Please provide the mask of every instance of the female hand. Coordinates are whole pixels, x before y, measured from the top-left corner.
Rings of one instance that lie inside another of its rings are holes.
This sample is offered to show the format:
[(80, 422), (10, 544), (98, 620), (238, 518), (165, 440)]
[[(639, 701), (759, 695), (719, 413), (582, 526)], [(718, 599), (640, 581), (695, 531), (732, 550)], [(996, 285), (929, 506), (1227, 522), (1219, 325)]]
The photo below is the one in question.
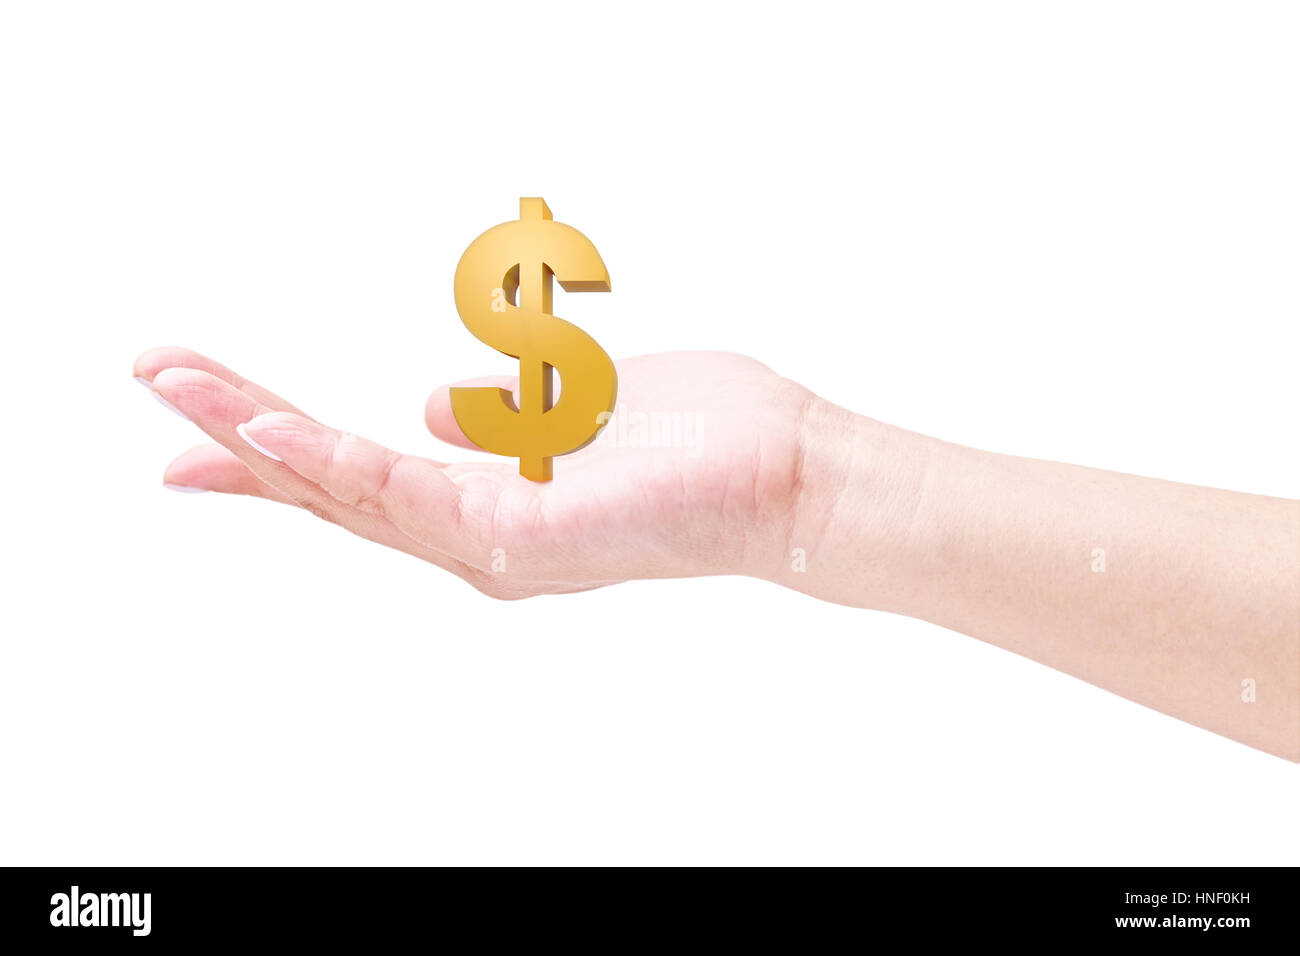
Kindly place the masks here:
[[(668, 353), (619, 361), (619, 397), (614, 415), (594, 444), (556, 461), (554, 481), (539, 484), (521, 477), (515, 460), (446, 463), (394, 451), (315, 421), (289, 403), (205, 356), (180, 348), (157, 348), (138, 357), (133, 374), (216, 442), (184, 453), (167, 467), (163, 481), (171, 487), (250, 495), (297, 505), (356, 534), (420, 557), (459, 576), (492, 597), (509, 598), (583, 590), (628, 579), (759, 572), (783, 554), (800, 475), (803, 419), (813, 395), (752, 359), (724, 352)], [(473, 448), (451, 415), (447, 386), (430, 395), (425, 420), (435, 437), (462, 448)], [(517, 388), (517, 380), (498, 376), (459, 383)]]

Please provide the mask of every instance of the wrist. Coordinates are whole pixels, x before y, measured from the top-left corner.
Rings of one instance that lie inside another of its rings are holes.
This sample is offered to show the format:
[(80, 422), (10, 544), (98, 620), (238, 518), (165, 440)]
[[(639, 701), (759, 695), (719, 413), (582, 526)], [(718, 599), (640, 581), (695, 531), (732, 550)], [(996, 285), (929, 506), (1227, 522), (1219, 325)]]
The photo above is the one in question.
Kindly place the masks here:
[(914, 586), (907, 549), (914, 519), (921, 502), (927, 466), (939, 441), (862, 416), (813, 396), (801, 418), (798, 475), (791, 493), (783, 560), (771, 563), (761, 577), (823, 599), (858, 606), (902, 612), (911, 609)]

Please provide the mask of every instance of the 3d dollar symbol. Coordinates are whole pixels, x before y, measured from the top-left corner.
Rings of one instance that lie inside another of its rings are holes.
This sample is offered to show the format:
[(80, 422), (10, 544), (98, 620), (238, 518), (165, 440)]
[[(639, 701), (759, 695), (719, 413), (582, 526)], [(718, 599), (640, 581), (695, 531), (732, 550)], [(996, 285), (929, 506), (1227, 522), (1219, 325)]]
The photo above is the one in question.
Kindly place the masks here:
[[(451, 410), (464, 435), (485, 451), (520, 459), (520, 474), (537, 482), (552, 479), (552, 458), (578, 450), (594, 439), (614, 408), (618, 378), (612, 361), (600, 345), (579, 328), (552, 314), (553, 278), (566, 291), (611, 291), (608, 271), (592, 242), (576, 229), (556, 221), (542, 198), (520, 198), (520, 219), (494, 226), (472, 242), (458, 263), (454, 283), (455, 305), (464, 324), (476, 338), (519, 361), (519, 401), (516, 407), (509, 389), (465, 387), (451, 389)], [(553, 399), (553, 373), (557, 369), (563, 386), (558, 404)]]

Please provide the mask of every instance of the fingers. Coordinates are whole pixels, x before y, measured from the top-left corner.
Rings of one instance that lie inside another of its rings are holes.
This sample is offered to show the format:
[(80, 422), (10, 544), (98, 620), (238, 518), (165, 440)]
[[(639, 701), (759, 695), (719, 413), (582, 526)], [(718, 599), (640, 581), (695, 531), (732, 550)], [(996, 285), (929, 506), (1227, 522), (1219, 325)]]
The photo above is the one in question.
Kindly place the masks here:
[(177, 412), (195, 424), (226, 449), (255, 477), (271, 485), (283, 495), (306, 506), (313, 504), (315, 499), (328, 497), (286, 469), (278, 469), (264, 456), (259, 454), (241, 438), (237, 431), (238, 426), (249, 419), (273, 410), (229, 383), (206, 371), (183, 367), (175, 367), (157, 371), (152, 382), (153, 391)]
[[(475, 557), (481, 558), (492, 550), (483, 546), (482, 520), (462, 521), (461, 491), (437, 463), (392, 452), (375, 444), (322, 426), (305, 416), (273, 411), (214, 375), (196, 369), (172, 368), (157, 372), (152, 385), (162, 398), (238, 457), (251, 472), (287, 498), (357, 534), (422, 557), (478, 584)], [(471, 514), (490, 513), (490, 506), (476, 505)]]
[(191, 350), (178, 347), (161, 347), (148, 350), (136, 359), (132, 374), (150, 384), (160, 371), (171, 368), (185, 368), (203, 371), (227, 383), (260, 404), (270, 409), (294, 412), (301, 415), (305, 414), (290, 403), (264, 388), (244, 378), (218, 362)]
[[(194, 448), (175, 459), (164, 472), (164, 485), (180, 491), (209, 491), (256, 496), (291, 504), (297, 503), (257, 477), (235, 454), (218, 445), (207, 445)], [(136, 360), (133, 367), (134, 376), (153, 390), (156, 397), (163, 397), (161, 392), (153, 388), (153, 381), (160, 372), (169, 368), (187, 368), (203, 371), (231, 385), (262, 406), (303, 414), (295, 406), (266, 389), (249, 381), (220, 363), (191, 350), (179, 347), (159, 347), (144, 352)]]
[(252, 474), (284, 497), (320, 517), (338, 524), (358, 535), (415, 555), (472, 580), (474, 572), (465, 563), (422, 545), (381, 516), (350, 507), (292, 469), (261, 452), (239, 434), (238, 427), (248, 420), (272, 411), (225, 381), (207, 372), (188, 368), (170, 368), (157, 372), (152, 383), (154, 390), (171, 406), (231, 452)]
[(518, 398), (518, 378), (509, 376), (490, 376), (471, 379), (441, 387), (432, 393), (426, 403), (425, 418), (427, 427), (436, 438), (453, 445), (472, 450), (479, 450), (477, 446), (466, 437), (455, 420), (451, 410), (449, 389), (453, 387), (496, 387), (509, 389), (516, 394), (516, 402)]
[(460, 489), (439, 463), (412, 456), (403, 455), (365, 439), (327, 427), (308, 418), (290, 413), (275, 412), (260, 415), (238, 427), (238, 434), (263, 456), (306, 480), (346, 507), (386, 519), (424, 546), (464, 561), (468, 554), (483, 552), (480, 535), (465, 525)]
[(298, 504), (259, 478), (232, 452), (218, 444), (205, 444), (193, 448), (176, 458), (165, 470), (163, 480), (166, 486), (178, 491), (205, 491), (254, 496), (289, 504)]
[[(219, 444), (191, 449), (171, 463), (164, 475), (165, 484), (180, 491), (203, 490), (250, 495), (300, 506), (363, 537), (421, 558), (454, 573), (488, 595), (519, 597), (554, 589), (538, 581), (512, 588), (489, 568), (497, 542), (491, 538), (502, 490), (514, 471), (484, 466), (451, 468), (428, 460), (398, 454), (373, 443), (318, 424), (279, 397), (205, 357), (185, 349), (169, 348), (146, 351), (136, 362), (135, 373), (165, 405), (198, 426)], [(433, 433), (464, 447), (472, 448), (451, 417), (447, 389), (440, 390), (445, 419)], [(464, 384), (515, 388), (515, 380), (501, 377), (469, 381)]]

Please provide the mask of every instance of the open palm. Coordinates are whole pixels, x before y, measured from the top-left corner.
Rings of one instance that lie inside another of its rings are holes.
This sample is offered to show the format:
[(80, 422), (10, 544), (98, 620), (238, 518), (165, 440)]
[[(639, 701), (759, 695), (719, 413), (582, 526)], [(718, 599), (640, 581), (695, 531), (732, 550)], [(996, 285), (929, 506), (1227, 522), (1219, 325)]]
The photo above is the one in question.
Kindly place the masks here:
[[(447, 568), (490, 596), (509, 598), (581, 590), (629, 579), (751, 572), (778, 559), (783, 552), (800, 479), (803, 416), (812, 393), (746, 356), (713, 352), (665, 353), (618, 361), (619, 395), (615, 414), (595, 443), (555, 462), (555, 481), (537, 484), (519, 476), (516, 461), (443, 462), (396, 452), (317, 422), (284, 400), (204, 356), (181, 348), (159, 348), (138, 357), (134, 375), (217, 442), (190, 450), (168, 465), (163, 481), (173, 487), (250, 495), (297, 505), (352, 532)], [(430, 395), (425, 418), (435, 437), (454, 445), (473, 449), (451, 416), (447, 386)], [(456, 383), (516, 388), (515, 380), (497, 377)]]

